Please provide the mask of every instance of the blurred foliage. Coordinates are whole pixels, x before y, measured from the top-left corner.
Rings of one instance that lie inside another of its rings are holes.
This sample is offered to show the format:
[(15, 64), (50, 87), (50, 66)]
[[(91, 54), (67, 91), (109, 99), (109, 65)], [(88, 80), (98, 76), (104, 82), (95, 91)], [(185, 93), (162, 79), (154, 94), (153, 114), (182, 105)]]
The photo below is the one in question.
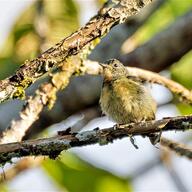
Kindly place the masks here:
[(156, 11), (152, 15), (145, 23), (142, 27), (140, 27), (138, 31), (132, 36), (134, 36), (134, 40), (138, 43), (136, 44), (141, 44), (147, 41), (151, 38), (156, 34), (167, 27), (173, 22), (180, 16), (184, 14), (188, 11), (192, 9), (192, 0), (165, 0), (165, 3)]
[(98, 0), (95, 2), (97, 2), (99, 6), (101, 6), (106, 2), (108, 1), (106, 0)]
[(173, 65), (172, 64), (171, 71), (171, 75), (172, 79), (173, 79), (178, 82), (180, 83), (186, 87), (190, 89), (192, 89), (192, 51), (189, 52), (189, 53), (185, 55), (182, 59)]
[(75, 3), (71, 0), (59, 0), (55, 1), (45, 0), (36, 1), (24, 11), (18, 19), (3, 46), (0, 53), (0, 67), (1, 71), (0, 78), (2, 79), (15, 71), (18, 66), (22, 64), (26, 59), (30, 59), (36, 57), (39, 53), (41, 49), (45, 50), (59, 41), (64, 37), (70, 34), (75, 31), (79, 27), (78, 16), (78, 9)]
[(4, 184), (0, 184), (0, 192), (8, 192), (8, 190)]
[[(173, 65), (172, 66), (170, 70), (171, 74), (171, 78), (176, 81), (185, 86), (186, 88), (191, 89), (192, 89), (192, 51), (189, 52), (189, 53), (185, 55), (182, 59)], [(182, 115), (192, 114), (192, 106), (190, 105), (185, 104), (181, 103), (177, 103), (176, 105), (178, 109)]]
[(192, 113), (192, 106), (182, 103), (179, 103), (176, 105), (178, 110), (180, 111), (181, 115), (191, 115)]
[[(45, 0), (43, 6), (43, 10), (39, 11), (39, 6), (36, 2), (27, 9), (24, 12), (19, 18), (0, 53), (0, 67), (1, 71), (0, 78), (4, 78), (13, 72), (24, 60), (32, 58), (39, 54), (40, 48), (44, 50), (53, 45), (64, 37), (75, 31), (79, 27), (78, 18), (78, 9), (73, 0), (59, 0), (53, 1), (49, 0)], [(125, 192), (132, 191), (132, 188), (128, 180), (116, 176), (104, 170), (97, 168), (82, 160), (73, 154), (65, 153), (61, 155), (60, 159), (55, 161), (51, 160), (46, 160), (43, 164), (43, 166), (46, 171), (61, 188), (71, 192), (81, 191), (85, 192), (89, 191), (96, 192)], [(138, 44), (144, 43), (157, 33), (172, 23), (179, 16), (183, 14), (192, 8), (192, 0), (164, 0), (166, 1), (149, 19), (134, 35)], [(192, 52), (190, 52), (177, 63), (172, 66), (171, 71), (172, 78), (189, 88), (192, 88), (192, 77), (191, 73), (192, 65)], [(192, 107), (182, 104), (178, 104), (178, 107), (182, 114), (187, 114), (192, 113)], [(41, 19), (41, 26), (38, 26), (37, 21)], [(96, 0), (101, 4), (106, 0)], [(38, 28), (42, 28), (39, 33)], [(5, 189), (1, 188), (0, 191)], [(44, 34), (39, 34), (41, 32)]]
[(126, 179), (121, 178), (111, 174), (111, 173), (101, 169), (97, 168), (90, 164), (82, 160), (74, 154), (64, 152), (66, 153), (62, 153), (62, 154), (58, 160), (46, 160), (43, 164), (43, 166), (46, 171), (61, 188), (65, 189), (70, 192), (78, 192), (76, 191), (83, 192), (127, 192), (132, 191), (132, 188), (128, 180)]
[[(134, 42), (133, 43), (137, 45), (142, 44), (150, 39), (155, 35), (161, 31), (166, 28), (172, 23), (180, 16), (181, 16), (192, 9), (192, 0), (165, 0), (165, 3), (156, 11), (152, 15), (143, 26), (139, 28), (135, 34), (130, 38), (134, 40)], [(192, 89), (192, 51), (187, 54), (179, 61), (176, 63), (170, 68), (171, 78), (180, 83), (186, 87), (190, 89)], [(191, 114), (192, 112), (192, 107), (190, 106), (185, 105), (181, 104), (178, 104), (177, 106), (181, 113), (184, 114)]]

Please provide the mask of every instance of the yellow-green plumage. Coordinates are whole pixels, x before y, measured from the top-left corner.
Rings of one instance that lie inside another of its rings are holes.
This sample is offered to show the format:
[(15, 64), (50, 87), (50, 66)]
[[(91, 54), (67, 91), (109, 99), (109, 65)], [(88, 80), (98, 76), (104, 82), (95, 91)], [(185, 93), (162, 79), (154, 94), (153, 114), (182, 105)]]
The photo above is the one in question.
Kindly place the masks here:
[(137, 80), (128, 75), (126, 69), (119, 61), (115, 60), (110, 60), (108, 65), (105, 66), (103, 72), (104, 76), (104, 80), (100, 99), (100, 103), (102, 111), (108, 116), (113, 119), (116, 123), (121, 124), (125, 124), (133, 122), (139, 122), (145, 120), (151, 120), (155, 118), (156, 104), (147, 88), (143, 84)]

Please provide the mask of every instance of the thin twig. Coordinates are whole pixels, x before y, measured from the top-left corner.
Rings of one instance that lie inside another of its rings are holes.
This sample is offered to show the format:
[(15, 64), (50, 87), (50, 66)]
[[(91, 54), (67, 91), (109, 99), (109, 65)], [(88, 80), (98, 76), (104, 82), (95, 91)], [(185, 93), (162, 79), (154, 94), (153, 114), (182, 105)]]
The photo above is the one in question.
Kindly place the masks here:
[(10, 161), (14, 157), (21, 157), (33, 155), (36, 156), (41, 155), (48, 156), (51, 158), (55, 158), (62, 152), (60, 151), (66, 150), (73, 147), (79, 146), (83, 146), (98, 143), (101, 145), (107, 144), (117, 139), (120, 139), (124, 137), (140, 135), (146, 135), (150, 133), (153, 133), (165, 131), (184, 131), (192, 129), (192, 116), (182, 116), (178, 117), (165, 118), (161, 120), (155, 121), (150, 121), (130, 124), (126, 125), (122, 125), (118, 128), (108, 128), (100, 130), (96, 129), (91, 131), (87, 131), (76, 134), (71, 134), (67, 132), (63, 133), (63, 135), (60, 134), (54, 137), (39, 139), (13, 143), (5, 144), (0, 145), (0, 163), (3, 164)]
[(172, 151), (173, 151), (179, 155), (182, 156), (189, 158), (191, 161), (192, 157), (192, 148), (188, 146), (184, 145), (186, 144), (179, 143), (163, 137), (164, 138), (161, 138), (160, 144), (165, 147), (166, 147)]
[[(182, 192), (186, 192), (188, 191), (184, 183), (184, 181), (182, 177), (181, 178), (179, 174), (178, 174), (172, 161), (172, 154), (170, 149), (166, 147), (161, 146), (163, 147), (161, 147), (160, 158), (159, 158), (161, 161), (161, 166), (163, 166), (169, 175), (171, 179), (172, 180), (174, 185), (177, 189), (178, 191)], [(162, 137), (161, 140), (166, 139)]]
[(40, 165), (44, 159), (44, 157), (36, 157), (38, 158), (31, 157), (27, 157), (22, 159), (13, 166), (15, 167), (12, 167), (7, 170), (5, 170), (5, 175), (1, 174), (0, 175), (0, 184), (6, 182), (10, 181), (11, 180), (16, 176), (20, 174), (22, 172), (28, 169), (33, 168), (40, 166)]
[(166, 87), (173, 93), (177, 95), (180, 99), (180, 100), (185, 102), (191, 105), (192, 105), (192, 92), (180, 84), (172, 80), (166, 78), (162, 76), (157, 73), (141, 69), (136, 68), (132, 67), (134, 68), (129, 67), (128, 70), (130, 74), (138, 76), (141, 79), (148, 82), (160, 84)]

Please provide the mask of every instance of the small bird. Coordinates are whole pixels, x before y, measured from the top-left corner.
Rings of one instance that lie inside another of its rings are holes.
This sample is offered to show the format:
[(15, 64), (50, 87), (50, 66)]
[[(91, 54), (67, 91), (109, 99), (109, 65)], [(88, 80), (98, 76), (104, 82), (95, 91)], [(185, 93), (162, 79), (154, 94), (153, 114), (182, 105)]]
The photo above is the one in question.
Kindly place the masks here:
[(102, 112), (114, 120), (118, 124), (124, 124), (133, 123), (155, 119), (156, 103), (152, 97), (148, 89), (145, 87), (140, 79), (129, 74), (125, 66), (115, 59), (112, 59), (106, 62), (108, 64), (101, 64), (103, 68), (103, 75), (104, 79), (100, 99), (100, 104)]

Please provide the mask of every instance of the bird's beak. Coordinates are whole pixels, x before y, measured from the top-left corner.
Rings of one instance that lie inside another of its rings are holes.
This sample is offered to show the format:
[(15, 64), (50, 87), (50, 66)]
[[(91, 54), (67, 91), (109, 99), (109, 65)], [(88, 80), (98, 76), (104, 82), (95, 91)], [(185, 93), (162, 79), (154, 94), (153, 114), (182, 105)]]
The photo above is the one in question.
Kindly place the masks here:
[(109, 66), (106, 64), (100, 63), (100, 64), (103, 68), (107, 68)]

